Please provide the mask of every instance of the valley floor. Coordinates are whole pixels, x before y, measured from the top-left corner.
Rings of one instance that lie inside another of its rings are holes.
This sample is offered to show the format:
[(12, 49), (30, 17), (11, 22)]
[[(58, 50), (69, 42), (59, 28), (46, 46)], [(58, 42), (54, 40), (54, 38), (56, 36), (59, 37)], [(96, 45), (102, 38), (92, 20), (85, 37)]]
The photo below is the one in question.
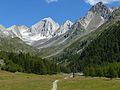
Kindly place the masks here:
[(111, 80), (106, 78), (95, 78), (87, 77), (89, 78), (82, 77), (78, 77), (78, 76), (73, 79), (74, 78), (70, 78), (70, 75), (40, 75), (31, 74), (15, 73), (11, 73), (3, 71), (0, 71), (0, 90), (52, 90), (53, 86), (52, 86), (54, 81), (57, 80), (59, 80), (59, 82), (57, 82), (57, 88), (58, 86), (57, 90), (120, 90), (120, 81), (119, 79), (115, 79)]

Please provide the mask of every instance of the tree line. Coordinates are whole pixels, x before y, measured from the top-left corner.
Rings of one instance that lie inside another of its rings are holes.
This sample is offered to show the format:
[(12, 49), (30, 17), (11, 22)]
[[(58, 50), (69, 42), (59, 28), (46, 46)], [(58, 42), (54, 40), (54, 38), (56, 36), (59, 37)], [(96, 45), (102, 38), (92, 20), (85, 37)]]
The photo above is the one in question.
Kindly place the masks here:
[(56, 63), (56, 62), (52, 60), (48, 60), (44, 59), (41, 58), (36, 55), (35, 56), (31, 55), (28, 53), (27, 54), (20, 52), (19, 54), (13, 53), (0, 52), (0, 58), (4, 60), (5, 64), (5, 65), (2, 66), (1, 69), (4, 70), (12, 72), (18, 72), (16, 71), (21, 72), (29, 73), (42, 74), (56, 74), (61, 72), (65, 72), (68, 70), (63, 66), (61, 65)]
[(88, 76), (95, 77), (99, 76), (97, 77), (103, 77), (112, 78), (110, 79), (115, 78), (120, 78), (120, 61), (119, 63), (115, 62), (116, 63), (110, 63), (107, 65), (102, 65), (104, 66), (100, 65), (93, 66), (87, 67), (85, 67), (83, 71), (85, 76), (87, 77)]

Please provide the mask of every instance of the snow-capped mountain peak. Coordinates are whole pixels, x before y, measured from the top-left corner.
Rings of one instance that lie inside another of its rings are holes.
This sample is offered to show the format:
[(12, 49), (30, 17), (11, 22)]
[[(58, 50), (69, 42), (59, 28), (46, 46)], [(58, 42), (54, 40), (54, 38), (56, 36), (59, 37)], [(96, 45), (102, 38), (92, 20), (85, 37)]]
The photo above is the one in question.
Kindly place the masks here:
[(53, 33), (59, 28), (59, 24), (54, 21), (54, 20), (49, 17), (47, 18), (45, 18), (40, 21), (31, 27), (31, 32), (35, 34), (39, 34), (42, 38), (43, 37), (49, 38), (52, 37)]
[(55, 23), (55, 21), (50, 17), (48, 17), (41, 20), (46, 21), (47, 21)]
[(49, 18), (45, 18), (40, 21), (37, 23), (31, 26), (30, 28), (24, 25), (18, 26), (19, 25), (14, 25), (8, 28), (3, 27), (1, 24), (0, 29), (0, 30), (8, 33), (12, 38), (17, 37), (24, 41), (28, 44), (32, 44), (33, 42), (38, 41), (44, 39), (49, 39), (53, 37), (55, 37), (55, 35), (54, 35), (59, 28), (62, 28), (60, 29), (62, 33), (59, 33), (59, 35), (63, 34), (64, 33), (70, 29), (73, 24), (70, 20), (68, 20), (62, 25), (61, 26), (52, 19), (53, 18), (47, 17)]
[(24, 38), (28, 37), (28, 36), (30, 32), (30, 30), (27, 26), (23, 25), (20, 26), (14, 25), (6, 29), (10, 32), (10, 33), (12, 36), (13, 37), (18, 37), (24, 41)]
[(110, 9), (111, 8), (109, 8), (102, 3), (103, 2), (98, 2), (96, 5), (92, 6), (93, 7), (89, 10), (92, 12), (96, 14), (97, 14), (101, 15), (104, 19), (108, 19), (109, 17), (112, 13)]
[(73, 24), (73, 22), (69, 20), (68, 20), (62, 25), (66, 27), (68, 27), (66, 26), (71, 27)]
[(98, 2), (97, 4), (91, 7), (91, 9), (90, 9), (85, 17), (81, 18), (74, 24), (73, 29), (82, 29), (80, 28), (87, 30), (94, 30), (104, 23), (106, 21), (111, 17), (112, 17), (112, 13), (111, 9), (106, 6), (101, 2)]
[(73, 22), (69, 20), (65, 21), (65, 23), (59, 27), (59, 30), (58, 28), (54, 34), (54, 36), (58, 36), (65, 33), (69, 30), (70, 30), (73, 24)]
[(73, 25), (73, 22), (69, 20), (67, 20), (61, 27), (61, 31), (64, 33), (69, 30), (70, 30), (72, 25)]

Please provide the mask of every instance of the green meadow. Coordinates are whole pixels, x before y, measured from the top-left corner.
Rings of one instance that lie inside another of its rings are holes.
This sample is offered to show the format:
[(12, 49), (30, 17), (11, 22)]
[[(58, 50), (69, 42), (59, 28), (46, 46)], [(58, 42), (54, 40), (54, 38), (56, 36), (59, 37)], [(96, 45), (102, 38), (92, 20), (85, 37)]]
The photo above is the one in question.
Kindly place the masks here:
[[(71, 75), (62, 75), (64, 74), (56, 75), (42, 75), (30, 74), (20, 73), (16, 72), (18, 73), (13, 73), (2, 71), (0, 71), (0, 90), (51, 90), (52, 88), (53, 83), (55, 80), (59, 80), (58, 85), (58, 90), (120, 90), (120, 80), (118, 79), (113, 79), (111, 80), (107, 78), (96, 78), (98, 77), (94, 78), (88, 77), (87, 78), (79, 76), (75, 77), (74, 79), (69, 77)], [(66, 77), (68, 77), (67, 79), (63, 79)]]
[(72, 78), (65, 80), (63, 80), (59, 82), (59, 87), (58, 85), (59, 89), (57, 90), (120, 90), (120, 80), (119, 79), (115, 79), (111, 80), (106, 78), (95, 78), (87, 77), (89, 78), (81, 77), (77, 77), (73, 79), (70, 79)]

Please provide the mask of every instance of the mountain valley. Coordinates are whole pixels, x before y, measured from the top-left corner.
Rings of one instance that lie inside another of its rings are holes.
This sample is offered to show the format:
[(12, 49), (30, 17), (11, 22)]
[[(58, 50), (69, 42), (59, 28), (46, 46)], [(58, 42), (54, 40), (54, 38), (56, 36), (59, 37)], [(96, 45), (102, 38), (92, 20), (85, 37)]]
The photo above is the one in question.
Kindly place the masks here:
[[(93, 6), (92, 6), (88, 12), (85, 17), (79, 18), (74, 24), (71, 20), (67, 20), (61, 25), (60, 25), (53, 20), (53, 19), (49, 17), (43, 19), (30, 27), (24, 26), (25, 25), (20, 26), (14, 25), (8, 28), (3, 27), (5, 26), (0, 25), (0, 49), (2, 52), (13, 53), (17, 53), (18, 55), (15, 54), (15, 57), (20, 55), (18, 54), (21, 53), (25, 53), (25, 57), (23, 54), (24, 57), (28, 58), (26, 53), (30, 53), (31, 57), (38, 60), (38, 58), (44, 61), (44, 59), (48, 59), (48, 61), (45, 60), (45, 62), (51, 61), (54, 64), (56, 62), (61, 65), (57, 67), (61, 70), (60, 71), (64, 70), (64, 72), (71, 72), (71, 68), (73, 64), (77, 62), (78, 65), (76, 65), (78, 71), (83, 71), (84, 65), (86, 64), (84, 60), (88, 60), (89, 64), (92, 62), (87, 59), (93, 58), (95, 54), (95, 52), (92, 58), (91, 52), (92, 53), (97, 51), (92, 52), (88, 50), (88, 52), (86, 51), (89, 46), (91, 51), (94, 47), (96, 50), (100, 47), (95, 47), (97, 44), (91, 47), (93, 42), (99, 38), (103, 38), (102, 34), (106, 32), (107, 29), (108, 33), (108, 35), (111, 29), (118, 23), (119, 25), (120, 15), (120, 7), (109, 8), (101, 2), (100, 2)], [(103, 44), (104, 48), (106, 48), (105, 42), (101, 44)], [(13, 60), (14, 64), (20, 64), (18, 63)], [(120, 28), (116, 26), (117, 27), (112, 30), (115, 30)], [(34, 72), (31, 70), (27, 70), (27, 72)], [(10, 58), (9, 54), (5, 56)], [(91, 58), (87, 58), (88, 56), (87, 54), (91, 55), (89, 57)], [(101, 57), (98, 52), (98, 54), (99, 58)], [(37, 64), (33, 61), (35, 65)], [(41, 62), (37, 61), (36, 62), (40, 63)], [(110, 38), (115, 38), (115, 36), (113, 37)], [(27, 60), (30, 62), (31, 64), (31, 61)], [(82, 65), (78, 64), (82, 63)], [(51, 63), (48, 64), (51, 65)], [(22, 68), (26, 69), (23, 67), (22, 67)], [(97, 54), (96, 57), (97, 59)], [(97, 63), (92, 63), (95, 64)], [(64, 67), (65, 69), (62, 68)]]

